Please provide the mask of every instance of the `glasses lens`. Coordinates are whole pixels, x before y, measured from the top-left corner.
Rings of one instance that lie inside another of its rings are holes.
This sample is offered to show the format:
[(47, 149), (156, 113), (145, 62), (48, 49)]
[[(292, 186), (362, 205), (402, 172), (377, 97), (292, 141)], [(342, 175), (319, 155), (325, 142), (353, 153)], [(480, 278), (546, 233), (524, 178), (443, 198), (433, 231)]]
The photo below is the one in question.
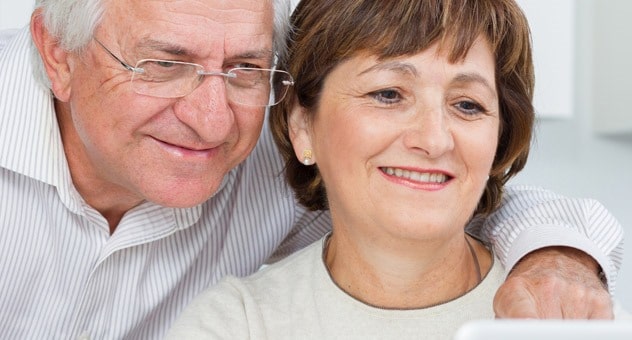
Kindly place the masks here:
[(149, 59), (139, 61), (136, 66), (136, 70), (132, 76), (132, 88), (136, 93), (149, 96), (164, 98), (176, 98), (188, 95), (200, 85), (205, 76), (220, 76), (226, 79), (226, 94), (229, 101), (236, 104), (262, 107), (275, 105), (281, 101), (285, 96), (289, 87), (293, 85), (293, 80), (289, 73), (284, 71), (252, 68), (234, 68), (225, 73), (206, 73), (200, 65), (189, 63)]
[(273, 75), (273, 88), (274, 90), (270, 105), (275, 105), (282, 101), (285, 97), (288, 91), (289, 87), (293, 85), (294, 81), (291, 75), (284, 71), (275, 71)]
[(187, 63), (170, 61), (147, 59), (149, 60), (142, 60), (135, 66), (141, 72), (134, 72), (132, 76), (132, 86), (135, 92), (140, 94), (163, 98), (176, 98), (185, 96), (194, 90), (199, 84), (199, 76), (197, 71), (203, 69), (199, 65)]
[(235, 103), (250, 106), (267, 106), (270, 93), (270, 71), (253, 68), (236, 68), (229, 71), (229, 75), (227, 79), (227, 95), (229, 100)]
[(250, 106), (269, 106), (274, 105), (281, 101), (285, 95), (287, 89), (292, 83), (290, 75), (286, 72), (273, 70), (252, 68), (236, 68), (229, 71), (229, 75), (227, 78), (227, 94), (230, 101), (238, 104)]

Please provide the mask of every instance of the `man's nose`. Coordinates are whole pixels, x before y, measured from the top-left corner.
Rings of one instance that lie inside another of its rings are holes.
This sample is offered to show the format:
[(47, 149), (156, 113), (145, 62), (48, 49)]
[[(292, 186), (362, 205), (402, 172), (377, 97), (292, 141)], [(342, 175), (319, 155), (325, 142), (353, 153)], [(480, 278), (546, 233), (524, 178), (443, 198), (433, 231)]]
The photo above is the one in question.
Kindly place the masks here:
[(175, 109), (175, 113), (178, 119), (197, 132), (202, 139), (210, 143), (216, 143), (224, 141), (232, 129), (234, 129), (235, 119), (234, 114), (227, 98), (227, 91), (226, 82), (224, 77), (211, 75), (206, 77), (198, 87), (192, 92), (186, 96), (180, 99)]

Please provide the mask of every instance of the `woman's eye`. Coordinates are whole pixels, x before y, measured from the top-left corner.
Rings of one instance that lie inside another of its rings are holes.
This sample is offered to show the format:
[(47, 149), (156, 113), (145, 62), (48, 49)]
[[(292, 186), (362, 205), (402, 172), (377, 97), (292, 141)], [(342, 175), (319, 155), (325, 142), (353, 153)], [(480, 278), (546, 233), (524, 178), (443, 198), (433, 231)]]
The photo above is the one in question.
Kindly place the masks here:
[(387, 90), (382, 90), (376, 91), (369, 93), (369, 96), (377, 100), (382, 103), (389, 104), (394, 104), (400, 101), (401, 97), (400, 93), (396, 90), (390, 89), (385, 89)]
[(485, 109), (479, 104), (475, 102), (471, 101), (460, 101), (462, 102), (458, 102), (455, 106), (459, 111), (467, 115), (477, 115), (485, 112)]

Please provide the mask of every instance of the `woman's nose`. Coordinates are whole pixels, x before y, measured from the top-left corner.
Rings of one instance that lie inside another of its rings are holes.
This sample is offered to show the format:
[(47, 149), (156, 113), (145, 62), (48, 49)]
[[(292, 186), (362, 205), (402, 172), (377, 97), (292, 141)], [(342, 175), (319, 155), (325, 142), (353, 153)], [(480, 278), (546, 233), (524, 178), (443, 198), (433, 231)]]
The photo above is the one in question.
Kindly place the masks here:
[(404, 140), (405, 144), (408, 148), (419, 150), (432, 159), (440, 156), (454, 147), (454, 139), (449, 124), (449, 118), (445, 109), (440, 105), (436, 105), (432, 107), (427, 106), (418, 108), (414, 115), (414, 119), (411, 120)]

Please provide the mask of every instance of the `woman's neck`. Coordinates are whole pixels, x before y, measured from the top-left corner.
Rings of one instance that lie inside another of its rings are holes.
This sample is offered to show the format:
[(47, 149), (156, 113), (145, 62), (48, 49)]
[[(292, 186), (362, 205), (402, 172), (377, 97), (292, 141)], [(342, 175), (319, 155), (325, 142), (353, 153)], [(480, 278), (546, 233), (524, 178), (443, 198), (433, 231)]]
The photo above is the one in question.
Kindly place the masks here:
[[(447, 244), (434, 244), (430, 242), (402, 242), (398, 245), (384, 247), (384, 241), (376, 246), (375, 242), (359, 240), (334, 231), (327, 244), (324, 254), (325, 263), (334, 282), (343, 290), (355, 298), (367, 304), (382, 308), (393, 309), (408, 309), (428, 307), (446, 302), (461, 296), (476, 286), (491, 268), (491, 253), (479, 242), (465, 235), (454, 239)], [(469, 238), (470, 247), (465, 237)]]

